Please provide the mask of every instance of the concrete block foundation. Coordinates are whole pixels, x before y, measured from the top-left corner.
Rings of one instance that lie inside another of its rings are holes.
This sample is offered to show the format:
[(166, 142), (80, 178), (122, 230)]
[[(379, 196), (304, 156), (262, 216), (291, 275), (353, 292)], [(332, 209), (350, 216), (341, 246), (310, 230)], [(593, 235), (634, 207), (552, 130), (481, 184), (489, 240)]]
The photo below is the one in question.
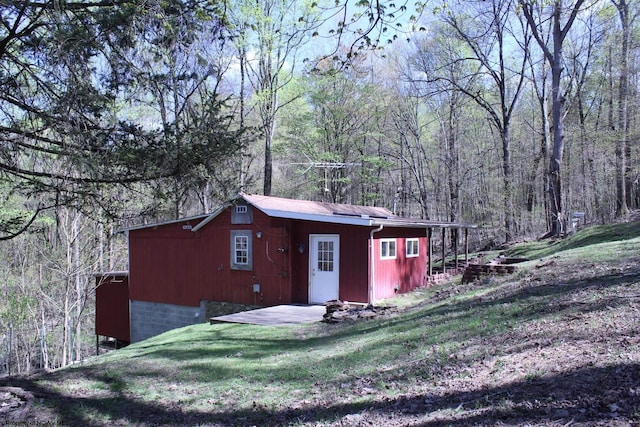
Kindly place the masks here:
[(138, 301), (130, 300), (130, 314), (131, 342), (137, 342), (173, 329), (209, 321), (205, 317), (201, 307), (193, 307), (142, 301)]
[(209, 318), (259, 308), (259, 306), (201, 300), (199, 307), (185, 306), (152, 302), (130, 300), (130, 316), (131, 342), (138, 342), (170, 330), (190, 325), (209, 322)]

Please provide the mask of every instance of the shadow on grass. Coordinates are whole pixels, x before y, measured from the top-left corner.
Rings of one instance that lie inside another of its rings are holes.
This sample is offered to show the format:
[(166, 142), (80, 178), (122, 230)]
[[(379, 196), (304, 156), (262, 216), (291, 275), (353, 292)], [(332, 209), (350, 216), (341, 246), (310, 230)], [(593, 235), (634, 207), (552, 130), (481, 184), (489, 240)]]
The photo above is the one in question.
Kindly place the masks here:
[[(405, 416), (412, 420), (411, 425), (430, 427), (450, 425), (480, 425), (497, 422), (510, 425), (533, 423), (545, 424), (587, 421), (591, 423), (618, 421), (636, 422), (640, 409), (640, 363), (630, 363), (599, 367), (585, 367), (572, 371), (508, 384), (488, 389), (451, 392), (443, 395), (419, 394), (350, 403), (327, 402), (299, 407), (271, 410), (255, 405), (251, 407), (219, 413), (183, 410), (178, 402), (168, 405), (140, 401), (123, 393), (114, 396), (71, 399), (28, 379), (17, 379), (11, 384), (32, 391), (36, 399), (44, 399), (55, 414), (60, 425), (71, 426), (125, 425), (152, 426), (208, 425), (213, 426), (244, 426), (249, 425), (272, 426), (306, 423), (333, 423), (356, 414), (367, 426)], [(101, 421), (97, 421), (88, 414), (98, 414)]]
[[(214, 350), (201, 343), (187, 341), (170, 348), (159, 346), (155, 351), (147, 353), (145, 357), (159, 360), (159, 364), (178, 362), (177, 369), (206, 381), (216, 381), (240, 375), (256, 375), (256, 380), (303, 381), (305, 372), (324, 369), (329, 371), (331, 364), (340, 363), (345, 370), (363, 364), (384, 363), (385, 356), (380, 350), (404, 345), (409, 348), (449, 345), (453, 347), (482, 339), (498, 338), (516, 322), (523, 324), (549, 317), (582, 315), (614, 308), (628, 302), (621, 293), (611, 290), (616, 287), (624, 289), (640, 280), (640, 275), (616, 274), (607, 273), (600, 276), (581, 279), (566, 280), (561, 284), (548, 284), (538, 283), (498, 287), (482, 296), (451, 301), (419, 309), (413, 309), (401, 315), (348, 325), (325, 325), (328, 331), (323, 335), (297, 338), (289, 334), (279, 337), (241, 338), (230, 328), (211, 331), (210, 337), (217, 342)], [(300, 360), (294, 361), (286, 368), (294, 373), (287, 373), (280, 364), (257, 365), (264, 356), (276, 357), (280, 352), (300, 354)], [(310, 349), (327, 348), (328, 355), (311, 369), (304, 356)], [(358, 352), (332, 357), (332, 348), (343, 348), (357, 342)], [(220, 359), (242, 358), (237, 364), (219, 364)], [(359, 340), (364, 336), (376, 337), (369, 342)], [(549, 336), (550, 340), (561, 338), (565, 340), (572, 338)]]
[[(170, 392), (163, 403), (145, 401), (126, 391), (134, 376), (157, 376), (160, 382), (163, 378), (162, 368), (152, 374), (134, 363), (127, 372), (102, 372), (100, 364), (79, 374), (103, 384), (106, 392), (102, 395), (70, 397), (53, 386), (56, 380), (70, 381), (64, 372), (56, 373), (47, 383), (28, 378), (4, 379), (1, 383), (29, 390), (51, 410), (60, 425), (77, 426), (122, 425), (189, 425), (234, 426), (255, 425), (274, 426), (308, 422), (327, 424), (355, 414), (374, 425), (385, 417), (412, 416), (412, 425), (432, 426), (449, 425), (481, 425), (488, 419), (508, 424), (549, 423), (562, 419), (564, 424), (574, 421), (606, 422), (616, 417), (637, 422), (640, 412), (640, 366), (637, 362), (601, 367), (585, 366), (574, 371), (520, 381), (492, 388), (436, 394), (407, 395), (394, 398), (360, 400), (356, 403), (342, 403), (335, 400), (274, 409), (238, 403), (243, 409), (232, 408), (220, 413), (183, 409), (178, 399), (172, 401)], [(192, 369), (204, 383), (236, 375), (235, 369), (190, 365), (179, 368), (180, 362), (196, 362), (212, 357), (233, 357), (234, 352), (245, 348), (243, 356), (258, 361), (261, 355), (282, 351), (304, 351), (322, 346), (328, 349), (356, 339), (359, 335), (385, 330), (384, 339), (361, 349), (364, 355), (372, 355), (380, 344), (398, 345), (398, 332), (418, 331), (428, 339), (435, 328), (443, 328), (458, 343), (484, 337), (499, 339), (499, 334), (508, 329), (506, 320), (497, 327), (473, 321), (490, 315), (499, 320), (505, 309), (523, 323), (549, 316), (607, 310), (625, 302), (624, 295), (616, 294), (618, 289), (637, 288), (640, 272), (622, 274), (603, 273), (600, 277), (567, 279), (561, 284), (528, 283), (500, 285), (480, 296), (446, 301), (427, 307), (409, 310), (401, 316), (380, 319), (351, 325), (328, 326), (324, 335), (297, 338), (291, 335), (241, 338), (233, 326), (212, 329), (210, 339), (222, 342), (221, 348), (198, 348), (199, 341), (187, 341), (169, 349), (161, 345), (141, 347), (151, 366), (154, 358), (171, 360), (177, 369)], [(282, 367), (264, 368), (263, 378), (285, 379), (274, 374)], [(583, 291), (593, 291), (599, 298), (575, 300), (573, 295), (589, 296)], [(444, 333), (437, 341), (419, 341), (418, 345), (443, 345)], [(292, 369), (301, 367), (307, 362), (300, 360)]]

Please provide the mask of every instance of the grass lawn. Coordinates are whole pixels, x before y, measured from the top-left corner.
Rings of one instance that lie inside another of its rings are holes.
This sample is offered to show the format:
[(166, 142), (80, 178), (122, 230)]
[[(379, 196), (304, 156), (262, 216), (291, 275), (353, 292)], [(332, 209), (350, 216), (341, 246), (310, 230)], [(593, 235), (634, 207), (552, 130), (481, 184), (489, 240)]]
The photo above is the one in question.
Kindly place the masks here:
[(301, 426), (414, 425), (638, 425), (640, 421), (640, 222), (589, 228), (564, 241), (528, 243), (512, 248), (507, 255), (530, 258), (514, 275), (461, 285), (460, 278), (388, 302), (400, 306), (399, 311), (381, 318), (344, 324), (314, 324), (285, 327), (271, 327), (233, 324), (198, 325), (179, 329), (86, 361), (72, 367), (33, 377), (4, 378), (1, 385), (19, 387), (32, 393), (35, 401), (23, 421), (79, 426), (104, 426), (206, 425), (210, 426), (281, 425)]

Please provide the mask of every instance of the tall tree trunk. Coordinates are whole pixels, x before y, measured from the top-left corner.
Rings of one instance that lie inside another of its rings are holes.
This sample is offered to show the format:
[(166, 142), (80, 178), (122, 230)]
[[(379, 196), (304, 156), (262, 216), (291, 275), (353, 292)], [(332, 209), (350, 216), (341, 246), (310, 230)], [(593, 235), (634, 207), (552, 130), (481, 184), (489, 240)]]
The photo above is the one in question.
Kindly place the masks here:
[(65, 282), (65, 288), (63, 308), (63, 314), (62, 347), (62, 357), (61, 366), (64, 367), (68, 365), (69, 355), (69, 317), (70, 313), (69, 308), (69, 286), (68, 279), (66, 284)]
[[(502, 141), (503, 149), (503, 202), (505, 217), (505, 241), (509, 242), (513, 239), (514, 223), (512, 196), (513, 197), (510, 146), (510, 134), (509, 127), (505, 127), (502, 131), (501, 137)], [(508, 121), (503, 122), (508, 124)]]
[(260, 112), (261, 118), (264, 128), (264, 165), (263, 194), (268, 197), (272, 192), (273, 162), (272, 157), (272, 145), (275, 134), (276, 120), (277, 112), (279, 108), (278, 101), (279, 80), (277, 66), (274, 62), (272, 55), (276, 54), (277, 50), (271, 37), (266, 37), (266, 40), (261, 43), (259, 63), (260, 77), (259, 83), (261, 92), (259, 96), (263, 98), (260, 102)]
[(562, 32), (560, 26), (560, 15), (561, 2), (556, 2), (556, 8), (553, 29), (553, 43), (554, 49), (553, 53), (552, 74), (552, 112), (553, 134), (553, 147), (550, 161), (549, 170), (551, 210), (552, 234), (556, 235), (560, 235), (562, 231), (563, 208), (562, 201), (562, 160), (564, 148), (564, 124), (562, 115), (562, 111), (564, 102), (561, 86), (561, 77), (563, 66), (563, 41)]
[[(245, 100), (246, 92), (245, 88), (246, 72), (246, 59), (247, 57), (246, 48), (243, 44), (239, 49), (240, 80), (240, 99), (239, 124), (241, 129), (244, 129), (245, 123)], [(246, 153), (246, 147), (243, 143), (240, 152), (239, 178), (240, 184), (240, 191), (245, 191), (246, 179), (245, 161)]]
[(613, 1), (619, 13), (622, 30), (622, 39), (620, 55), (618, 97), (618, 124), (615, 154), (616, 160), (616, 216), (622, 216), (628, 214), (628, 207), (630, 203), (630, 190), (631, 184), (627, 162), (628, 140), (628, 134), (629, 130), (628, 121), (628, 72), (629, 74), (628, 65), (630, 45), (630, 31), (629, 6), (626, 0), (619, 0), (618, 2)]
[[(547, 42), (542, 35), (534, 18), (534, 2), (526, 0), (519, 0), (523, 13), (536, 40), (543, 51), (550, 65), (552, 77), (552, 111), (553, 133), (553, 147), (549, 167), (549, 181), (551, 225), (551, 234), (559, 236), (562, 232), (563, 211), (562, 196), (562, 162), (564, 147), (564, 126), (562, 113), (564, 101), (561, 86), (561, 78), (564, 65), (563, 48), (563, 43), (580, 10), (584, 0), (576, 0), (574, 4), (569, 10), (569, 15), (563, 27), (561, 21), (565, 8), (562, 0), (553, 0), (552, 25), (552, 51), (548, 46)], [(541, 22), (544, 17), (540, 17)]]
[(81, 319), (83, 304), (82, 300), (83, 288), (81, 269), (80, 248), (80, 230), (79, 223), (81, 220), (81, 214), (77, 213), (72, 224), (73, 250), (73, 270), (75, 298), (75, 317), (73, 320), (73, 327), (71, 331), (73, 338), (71, 343), (72, 347), (70, 358), (72, 362), (80, 359), (80, 353), (81, 343), (79, 338), (81, 337)]
[(460, 187), (459, 183), (460, 177), (460, 172), (459, 157), (457, 145), (457, 128), (458, 120), (456, 116), (457, 107), (455, 94), (449, 99), (448, 112), (448, 117), (445, 138), (447, 146), (448, 170), (448, 181), (450, 205), (449, 218), (450, 222), (458, 222), (460, 213)]
[(47, 343), (46, 338), (46, 321), (44, 305), (41, 303), (40, 309), (41, 313), (41, 347), (40, 351), (41, 361), (40, 368), (45, 370), (49, 368), (49, 360)]
[(275, 119), (272, 123), (268, 124), (265, 129), (264, 164), (264, 170), (263, 193), (266, 197), (267, 196), (271, 195), (272, 191), (273, 162), (272, 155), (272, 151), (273, 131), (275, 123)]
[(577, 105), (580, 130), (580, 166), (581, 170), (580, 173), (583, 178), (582, 180), (582, 198), (584, 205), (584, 209), (587, 209), (588, 207), (593, 205), (592, 200), (591, 188), (586, 177), (589, 176), (587, 155), (589, 143), (588, 142), (589, 140), (587, 130), (587, 116), (583, 100), (581, 95), (579, 92), (577, 99)]
[(530, 180), (530, 187), (527, 206), (529, 212), (533, 212), (534, 208), (535, 181), (538, 174), (539, 163), (542, 162), (542, 188), (544, 192), (542, 199), (545, 215), (545, 223), (549, 231), (551, 227), (548, 191), (549, 186), (547, 161), (550, 147), (550, 129), (548, 105), (547, 84), (548, 73), (547, 62), (543, 61), (541, 65), (540, 83), (535, 76), (535, 71), (534, 64), (531, 62), (531, 72), (534, 76), (533, 81), (541, 121), (539, 131), (540, 136), (538, 153), (534, 158), (532, 165)]

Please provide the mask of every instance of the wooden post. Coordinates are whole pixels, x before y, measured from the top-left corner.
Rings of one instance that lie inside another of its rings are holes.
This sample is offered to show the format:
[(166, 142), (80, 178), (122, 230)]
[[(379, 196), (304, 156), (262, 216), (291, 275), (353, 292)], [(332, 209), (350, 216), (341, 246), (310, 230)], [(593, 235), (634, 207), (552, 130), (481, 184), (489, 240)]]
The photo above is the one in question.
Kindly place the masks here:
[(454, 262), (456, 271), (457, 273), (458, 265), (458, 246), (459, 228), (456, 227), (451, 230), (452, 234), (454, 238)]
[(465, 266), (468, 266), (469, 262), (469, 254), (468, 235), (468, 228), (466, 228), (464, 229), (465, 247)]
[(428, 254), (427, 252), (428, 260), (428, 275), (430, 278), (433, 274), (433, 262), (432, 257), (433, 259), (432, 240), (432, 233), (433, 229), (431, 228), (427, 228), (427, 248)]
[(446, 273), (445, 251), (445, 236), (446, 230), (443, 226), (442, 231), (442, 241), (441, 245), (442, 259), (442, 272), (443, 274)]

